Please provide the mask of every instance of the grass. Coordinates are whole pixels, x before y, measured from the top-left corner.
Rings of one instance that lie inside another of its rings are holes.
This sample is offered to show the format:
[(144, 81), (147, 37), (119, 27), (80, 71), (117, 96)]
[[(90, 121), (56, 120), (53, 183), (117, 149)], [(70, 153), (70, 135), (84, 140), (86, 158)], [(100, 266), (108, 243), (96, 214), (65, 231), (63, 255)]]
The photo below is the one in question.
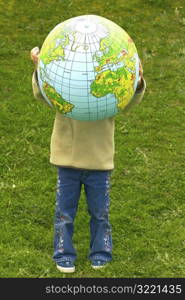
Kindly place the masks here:
[[(185, 23), (185, 5), (183, 0), (132, 0), (128, 1), (98, 0), (70, 0), (36, 1), (11, 0), (0, 2), (1, 19), (0, 44), (1, 67), (0, 138), (0, 220), (1, 224), (0, 239), (0, 277), (113, 277), (185, 277), (185, 271), (185, 160), (185, 141), (184, 137), (185, 127), (185, 103), (184, 73), (185, 45), (184, 39)], [(84, 193), (82, 193), (75, 225), (74, 243), (78, 252), (78, 256), (75, 274), (66, 275), (58, 272), (52, 259), (53, 247), (53, 220), (55, 201), (56, 169), (49, 164), (49, 147), (54, 115), (48, 108), (33, 99), (31, 85), (33, 67), (29, 58), (29, 50), (37, 45), (41, 46), (48, 33), (56, 24), (69, 18), (84, 14), (97, 14), (112, 20), (127, 30), (136, 43), (143, 65), (147, 88), (143, 103), (128, 113), (116, 115), (115, 143), (116, 141), (115, 168), (112, 178), (110, 218), (113, 231), (113, 260), (108, 267), (99, 271), (92, 270), (87, 259), (89, 243), (88, 218)]]

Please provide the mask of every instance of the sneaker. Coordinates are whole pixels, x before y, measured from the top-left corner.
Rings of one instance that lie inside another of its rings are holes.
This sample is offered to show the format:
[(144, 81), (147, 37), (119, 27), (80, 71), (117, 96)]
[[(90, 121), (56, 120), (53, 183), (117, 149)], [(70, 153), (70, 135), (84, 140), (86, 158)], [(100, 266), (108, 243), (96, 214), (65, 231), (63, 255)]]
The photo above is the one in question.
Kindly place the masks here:
[(99, 269), (105, 267), (105, 265), (108, 263), (106, 261), (98, 260), (94, 260), (93, 262), (92, 260), (92, 265), (91, 265), (93, 269)]
[(73, 263), (69, 261), (63, 261), (65, 262), (61, 262), (56, 266), (59, 271), (65, 273), (73, 273), (75, 271), (75, 267)]

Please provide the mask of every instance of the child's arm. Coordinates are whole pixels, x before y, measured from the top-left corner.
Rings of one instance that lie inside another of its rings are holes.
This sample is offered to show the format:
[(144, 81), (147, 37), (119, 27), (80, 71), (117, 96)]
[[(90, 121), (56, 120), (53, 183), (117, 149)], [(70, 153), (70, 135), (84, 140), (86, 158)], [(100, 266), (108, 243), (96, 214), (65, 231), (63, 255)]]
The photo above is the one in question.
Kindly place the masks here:
[(46, 103), (47, 102), (43, 99), (45, 98), (43, 97), (38, 84), (37, 71), (38, 70), (35, 70), (32, 76), (32, 88), (34, 97), (38, 100), (42, 100)]
[(137, 86), (134, 97), (135, 99), (135, 103), (139, 104), (142, 100), (145, 90), (146, 86), (146, 83), (143, 76), (143, 68), (140, 60), (139, 65), (139, 78), (140, 78), (137, 84)]
[(33, 94), (36, 99), (41, 100), (43, 100), (46, 104), (46, 102), (43, 97), (38, 84), (37, 69), (39, 56), (39, 52), (40, 52), (38, 47), (36, 47), (32, 49), (30, 53), (31, 60), (32, 60), (35, 66), (35, 71), (33, 72), (32, 79), (32, 84)]
[(127, 106), (126, 105), (125, 112), (127, 112), (134, 104), (138, 104), (142, 101), (145, 91), (146, 87), (146, 83), (144, 78), (143, 75), (143, 70), (141, 62), (140, 61), (139, 70), (139, 80), (137, 84), (137, 87), (135, 93), (130, 102)]
[(142, 101), (145, 91), (146, 87), (146, 83), (144, 77), (142, 77), (140, 82), (137, 86), (135, 93), (132, 100), (130, 101), (136, 104), (138, 104)]

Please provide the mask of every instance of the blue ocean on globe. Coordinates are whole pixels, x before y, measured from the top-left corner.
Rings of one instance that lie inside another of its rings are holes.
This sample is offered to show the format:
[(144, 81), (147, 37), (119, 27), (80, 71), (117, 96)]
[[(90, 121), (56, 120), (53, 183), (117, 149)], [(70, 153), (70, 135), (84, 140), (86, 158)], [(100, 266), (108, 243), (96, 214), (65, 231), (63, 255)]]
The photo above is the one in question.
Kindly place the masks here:
[(39, 62), (38, 74), (39, 84), (43, 95), (47, 102), (69, 118), (86, 121), (101, 120), (115, 115), (127, 106), (135, 91), (138, 79), (139, 69), (139, 61), (136, 48), (133, 42), (126, 32), (120, 27), (114, 23), (102, 17), (91, 15), (84, 15), (86, 16), (75, 17), (57, 25), (50, 33), (46, 39), (41, 50)]

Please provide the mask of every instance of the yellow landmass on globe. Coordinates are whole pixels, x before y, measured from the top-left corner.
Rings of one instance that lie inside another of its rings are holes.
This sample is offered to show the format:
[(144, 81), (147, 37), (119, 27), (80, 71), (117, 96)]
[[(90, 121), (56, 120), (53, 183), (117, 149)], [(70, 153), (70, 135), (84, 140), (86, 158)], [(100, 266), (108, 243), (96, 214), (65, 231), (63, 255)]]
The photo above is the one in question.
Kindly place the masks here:
[(55, 107), (57, 107), (60, 112), (65, 114), (69, 112), (71, 112), (74, 107), (74, 105), (64, 100), (60, 94), (56, 92), (56, 91), (52, 86), (45, 82), (44, 81), (43, 88), (45, 93), (48, 99), (52, 102)]
[[(107, 37), (102, 39), (100, 43), (100, 51), (104, 54), (99, 56), (95, 54), (95, 59), (100, 64), (94, 68), (97, 74), (94, 81), (91, 84), (91, 92), (93, 96), (98, 97), (102, 97), (108, 94), (114, 94), (118, 102), (118, 108), (123, 109), (129, 102), (132, 97), (134, 92), (135, 72), (135, 66), (136, 62), (135, 59), (136, 49), (134, 44), (131, 38), (127, 34), (127, 33), (118, 28), (118, 32), (112, 32)], [(115, 39), (113, 38), (115, 34), (121, 38), (117, 43), (113, 42)], [(109, 69), (109, 65), (117, 66), (117, 70), (113, 71)], [(105, 72), (103, 70), (106, 68)]]
[[(47, 37), (41, 49), (40, 56), (39, 54), (39, 59), (46, 65), (53, 61), (54, 60), (64, 59), (65, 54), (64, 52), (64, 48), (68, 45), (69, 41), (69, 38), (67, 32), (65, 32), (62, 30), (64, 26), (65, 21), (61, 27), (61, 25), (57, 27), (52, 31), (50, 33)], [(58, 45), (57, 42), (57, 41), (59, 41)]]

